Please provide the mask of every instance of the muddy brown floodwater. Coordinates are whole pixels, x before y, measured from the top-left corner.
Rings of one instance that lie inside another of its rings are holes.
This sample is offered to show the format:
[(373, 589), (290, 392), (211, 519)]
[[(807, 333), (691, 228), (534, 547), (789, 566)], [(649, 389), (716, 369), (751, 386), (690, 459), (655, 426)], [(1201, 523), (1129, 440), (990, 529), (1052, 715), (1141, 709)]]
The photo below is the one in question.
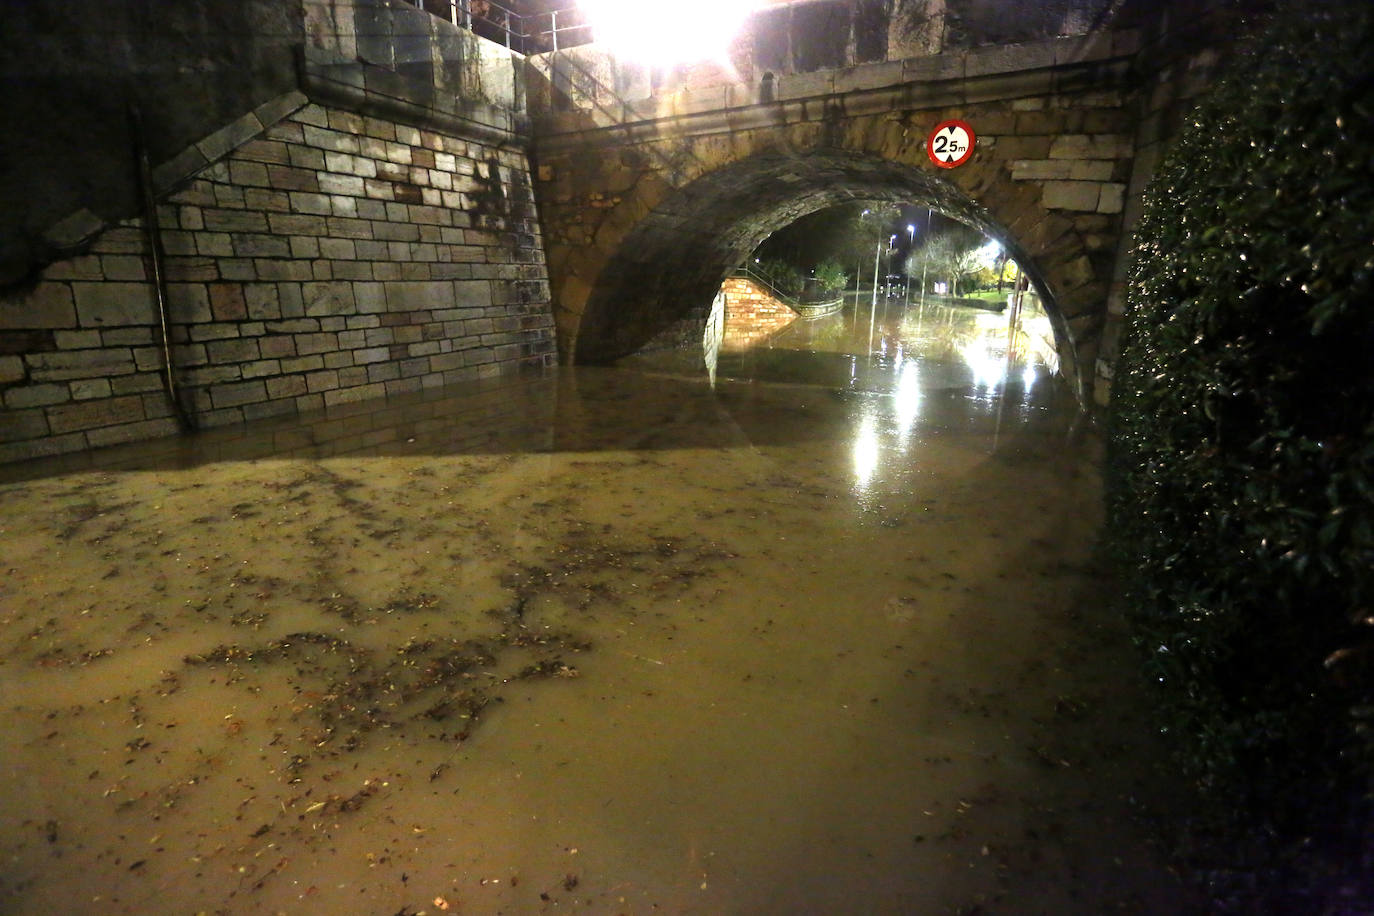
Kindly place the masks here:
[(1140, 812), (1169, 799), (1128, 642), (1106, 605), (1112, 589), (1093, 557), (1100, 501), (1095, 445), (1070, 396), (1031, 360), (1007, 356), (1002, 315), (891, 306), (869, 324), (866, 310), (791, 325), (762, 347), (723, 355), (715, 385), (644, 368), (581, 369), (520, 377), (0, 471), (0, 729), (4, 733), (0, 908), (5, 914), (496, 914), (1185, 913), (1192, 904), (1149, 841)]

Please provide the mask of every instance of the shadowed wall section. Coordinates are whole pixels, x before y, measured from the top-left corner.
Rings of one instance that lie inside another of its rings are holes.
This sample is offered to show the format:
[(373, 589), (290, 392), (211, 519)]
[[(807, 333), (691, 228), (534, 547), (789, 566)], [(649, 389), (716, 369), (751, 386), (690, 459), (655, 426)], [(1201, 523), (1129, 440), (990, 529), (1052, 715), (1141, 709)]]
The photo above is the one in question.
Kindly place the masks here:
[[(412, 6), (379, 0), (302, 0), (284, 33), (277, 18), (212, 19), (234, 33), (167, 45), (155, 72), (165, 75), (203, 50), (207, 67), (231, 67), (234, 47), (263, 71), (245, 86), (229, 80), (215, 106), (194, 110), (195, 80), (167, 110), (153, 103), (178, 89), (171, 81), (141, 86), (158, 229), (153, 234), (139, 205), (126, 119), (105, 111), (123, 133), (94, 151), (106, 171), (34, 173), (63, 184), (54, 201), (75, 211), (52, 224), (56, 209), (22, 233), (44, 230), (10, 267), (27, 276), (0, 289), (0, 461), (60, 453), (175, 433), (178, 426), (167, 391), (158, 292), (164, 290), (170, 359), (182, 410), (196, 426), (216, 426), (424, 389), (555, 362), (553, 326), (532, 180), (518, 56)], [(116, 41), (84, 71), (62, 54), (54, 63), (73, 79), (110, 80), (160, 47), (155, 25), (116, 2), (111, 21), (142, 21), (123, 60)], [(44, 36), (69, 50), (96, 41), (87, 31)], [(64, 134), (39, 125), (31, 139), (60, 143)], [(155, 283), (152, 235), (160, 242), (163, 284)], [(71, 151), (62, 161), (84, 161), (85, 152)], [(196, 0), (213, 13), (226, 4)], [(7, 185), (5, 198), (25, 196)], [(35, 160), (37, 145), (20, 147)], [(286, 90), (259, 100), (272, 86)]]

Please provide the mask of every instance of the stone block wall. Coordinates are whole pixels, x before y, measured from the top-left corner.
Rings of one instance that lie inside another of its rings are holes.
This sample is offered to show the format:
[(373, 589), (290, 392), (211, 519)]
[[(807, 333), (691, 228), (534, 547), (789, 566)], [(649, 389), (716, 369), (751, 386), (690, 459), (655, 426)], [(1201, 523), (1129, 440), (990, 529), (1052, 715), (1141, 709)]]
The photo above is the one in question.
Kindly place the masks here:
[[(432, 387), (555, 361), (553, 325), (535, 205), (525, 152), (313, 104), (300, 107), (200, 171), (160, 206), (174, 367), (189, 412), (201, 426), (214, 426)], [(162, 389), (162, 359), (146, 232), (133, 219), (104, 230), (81, 256), (53, 263), (33, 283), (0, 296), (0, 462), (71, 451), (175, 432), (174, 410)]]
[(1109, 0), (995, 0), (812, 0), (803, 4), (770, 0), (758, 5), (720, 58), (666, 68), (639, 61), (619, 59), (599, 44), (564, 47), (556, 52), (530, 54), (532, 109), (597, 111), (611, 118), (625, 118), (627, 108), (637, 117), (671, 116), (889, 86), (900, 79), (904, 60), (954, 54), (960, 72), (919, 74), (921, 80), (957, 78), (978, 73), (987, 65), (998, 69), (997, 58), (1050, 39), (1088, 36), (1092, 31), (1130, 29), (1140, 25), (1141, 10)]
[(1227, 61), (1235, 54), (1237, 39), (1248, 32), (1256, 14), (1266, 6), (1262, 0), (1233, 4), (1218, 0), (1200, 0), (1191, 8), (1163, 15), (1143, 35), (1139, 58), (1142, 69), (1140, 88), (1136, 94), (1131, 142), (1134, 155), (1122, 200), (1123, 226), (1119, 238), (1100, 354), (1095, 366), (1094, 396), (1099, 406), (1108, 403), (1124, 320), (1127, 274), (1134, 248), (1133, 232), (1142, 214), (1145, 190), (1173, 139), (1187, 127), (1189, 113), (1215, 81)]

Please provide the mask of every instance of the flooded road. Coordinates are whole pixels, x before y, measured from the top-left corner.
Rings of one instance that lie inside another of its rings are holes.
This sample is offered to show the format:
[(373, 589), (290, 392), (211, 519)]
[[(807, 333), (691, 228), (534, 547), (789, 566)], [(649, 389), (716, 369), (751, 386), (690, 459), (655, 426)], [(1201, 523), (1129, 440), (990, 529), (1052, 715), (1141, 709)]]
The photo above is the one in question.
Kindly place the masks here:
[(642, 368), (562, 370), (164, 442), (0, 470), (0, 725), (6, 737), (0, 798), (0, 913), (466, 913), (1187, 913), (1190, 904), (1136, 822), (1137, 802), (1168, 801), (1127, 641), (1105, 606), (1111, 588), (1093, 558), (1100, 503), (1094, 446), (1070, 399), (1024, 346), (1008, 355), (1004, 315), (893, 307), (872, 323), (864, 309), (791, 325), (762, 347), (723, 354), (715, 386)]

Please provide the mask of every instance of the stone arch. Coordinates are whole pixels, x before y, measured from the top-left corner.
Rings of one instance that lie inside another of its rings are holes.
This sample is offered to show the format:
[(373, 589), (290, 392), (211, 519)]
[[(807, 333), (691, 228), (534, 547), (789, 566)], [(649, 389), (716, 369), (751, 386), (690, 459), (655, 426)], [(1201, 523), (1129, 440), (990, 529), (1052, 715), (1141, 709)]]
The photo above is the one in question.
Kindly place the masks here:
[[(577, 363), (607, 362), (632, 353), (680, 323), (701, 326), (721, 281), (769, 234), (810, 212), (856, 199), (922, 204), (969, 224), (1002, 243), (1022, 265), (1041, 295), (1054, 325), (1063, 373), (1081, 399), (1092, 364), (1096, 328), (1090, 320), (1077, 329), (1070, 320), (1083, 316), (1085, 305), (1105, 302), (1106, 284), (1098, 282), (1073, 222), (1044, 210), (1025, 187), (986, 185), (973, 170), (961, 175), (865, 151), (824, 144), (803, 151), (774, 149), (762, 151), (711, 170), (671, 191), (624, 232), (591, 282), (568, 355)], [(972, 188), (958, 178), (974, 178)]]

